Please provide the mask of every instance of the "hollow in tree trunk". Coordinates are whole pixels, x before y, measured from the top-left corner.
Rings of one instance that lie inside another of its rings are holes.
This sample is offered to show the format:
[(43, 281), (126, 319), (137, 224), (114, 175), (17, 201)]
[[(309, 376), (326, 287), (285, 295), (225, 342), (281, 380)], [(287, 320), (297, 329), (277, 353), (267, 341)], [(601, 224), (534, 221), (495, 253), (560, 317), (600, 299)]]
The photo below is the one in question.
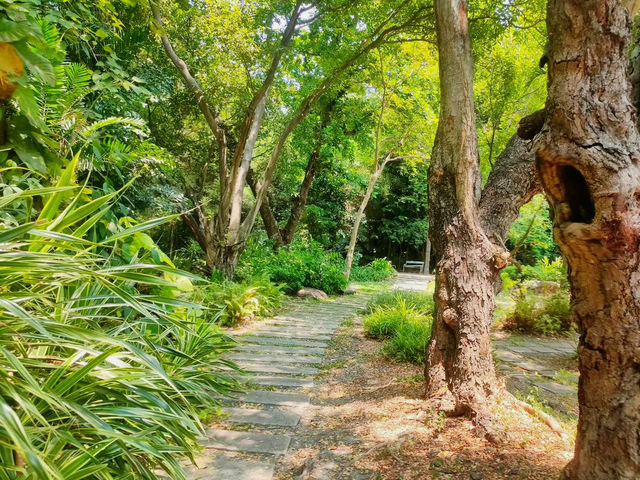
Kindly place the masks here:
[(549, 36), (548, 96), (544, 129), (536, 139), (536, 157), (541, 180), (553, 212), (554, 236), (568, 263), (572, 298), (572, 311), (579, 329), (579, 419), (574, 458), (565, 469), (564, 478), (579, 480), (637, 480), (640, 475), (640, 144), (627, 69), (632, 23), (628, 5), (636, 2), (613, 0), (555, 0), (548, 3), (547, 21)]

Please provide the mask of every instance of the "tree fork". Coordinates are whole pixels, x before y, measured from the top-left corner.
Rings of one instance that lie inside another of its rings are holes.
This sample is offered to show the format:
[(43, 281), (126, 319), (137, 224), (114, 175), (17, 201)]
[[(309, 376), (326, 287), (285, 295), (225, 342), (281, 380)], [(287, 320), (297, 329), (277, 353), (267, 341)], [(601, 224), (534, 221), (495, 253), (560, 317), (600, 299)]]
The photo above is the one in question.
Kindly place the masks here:
[(504, 239), (522, 204), (529, 200), (539, 188), (535, 175), (533, 157), (522, 139), (514, 137), (499, 157), (485, 188), (481, 194), (473, 97), (473, 63), (466, 14), (466, 3), (454, 0), (437, 0), (435, 4), (440, 64), (441, 110), (429, 175), (430, 236), (437, 258), (434, 323), (432, 336), (427, 347), (425, 373), (428, 397), (452, 394), (455, 404), (452, 413), (469, 415), (475, 421), (479, 433), (491, 438), (492, 432), (487, 405), (498, 389), (491, 351), (489, 332), (495, 306), (496, 285), (500, 269), (507, 265), (508, 253), (504, 247)]

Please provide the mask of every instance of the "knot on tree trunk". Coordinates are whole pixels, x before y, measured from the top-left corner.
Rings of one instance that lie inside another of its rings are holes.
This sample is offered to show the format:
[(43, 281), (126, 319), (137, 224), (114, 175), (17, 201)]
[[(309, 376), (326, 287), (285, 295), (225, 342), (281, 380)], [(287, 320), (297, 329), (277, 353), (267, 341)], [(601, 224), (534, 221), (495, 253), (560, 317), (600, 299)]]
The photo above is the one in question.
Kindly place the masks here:
[(544, 124), (545, 116), (545, 110), (538, 110), (532, 114), (525, 117), (520, 120), (517, 132), (517, 135), (521, 138), (525, 140), (530, 140), (534, 138), (541, 130)]
[(493, 262), (496, 269), (501, 270), (506, 267), (510, 263), (511, 257), (510, 252), (504, 248), (500, 246), (493, 244), (494, 251), (493, 256)]
[(442, 318), (445, 324), (452, 329), (457, 331), (457, 316), (456, 312), (454, 308), (446, 308), (442, 314)]

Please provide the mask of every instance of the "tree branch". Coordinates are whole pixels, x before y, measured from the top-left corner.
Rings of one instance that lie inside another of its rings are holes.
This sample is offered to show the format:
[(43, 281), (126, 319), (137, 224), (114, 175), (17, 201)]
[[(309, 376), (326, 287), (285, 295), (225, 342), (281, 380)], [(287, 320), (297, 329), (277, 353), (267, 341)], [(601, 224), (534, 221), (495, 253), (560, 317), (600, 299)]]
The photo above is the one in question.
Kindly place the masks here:
[(167, 55), (182, 77), (186, 86), (194, 96), (198, 105), (206, 120), (208, 125), (214, 136), (217, 142), (219, 156), (218, 160), (219, 166), (221, 187), (226, 184), (227, 178), (227, 152), (228, 150), (225, 130), (221, 127), (219, 117), (216, 116), (209, 105), (200, 86), (190, 72), (187, 65), (176, 53), (168, 37), (162, 18), (154, 0), (149, 0), (149, 3), (153, 17), (161, 31), (160, 36), (163, 47)]

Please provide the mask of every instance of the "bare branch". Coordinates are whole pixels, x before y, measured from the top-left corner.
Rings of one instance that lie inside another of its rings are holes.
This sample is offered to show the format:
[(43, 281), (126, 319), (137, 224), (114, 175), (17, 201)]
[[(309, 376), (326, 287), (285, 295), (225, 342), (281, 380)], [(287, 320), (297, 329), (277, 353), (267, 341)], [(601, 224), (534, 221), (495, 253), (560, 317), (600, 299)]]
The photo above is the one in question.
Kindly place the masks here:
[(227, 143), (225, 130), (221, 127), (219, 118), (213, 112), (206, 99), (200, 86), (189, 70), (187, 65), (176, 53), (168, 37), (162, 18), (154, 0), (149, 0), (149, 4), (155, 21), (161, 31), (160, 36), (163, 47), (167, 55), (182, 77), (187, 87), (193, 94), (199, 107), (205, 118), (209, 127), (217, 141), (219, 157), (218, 161), (220, 169), (220, 180), (221, 184), (226, 183), (227, 177), (226, 169), (227, 155)]

